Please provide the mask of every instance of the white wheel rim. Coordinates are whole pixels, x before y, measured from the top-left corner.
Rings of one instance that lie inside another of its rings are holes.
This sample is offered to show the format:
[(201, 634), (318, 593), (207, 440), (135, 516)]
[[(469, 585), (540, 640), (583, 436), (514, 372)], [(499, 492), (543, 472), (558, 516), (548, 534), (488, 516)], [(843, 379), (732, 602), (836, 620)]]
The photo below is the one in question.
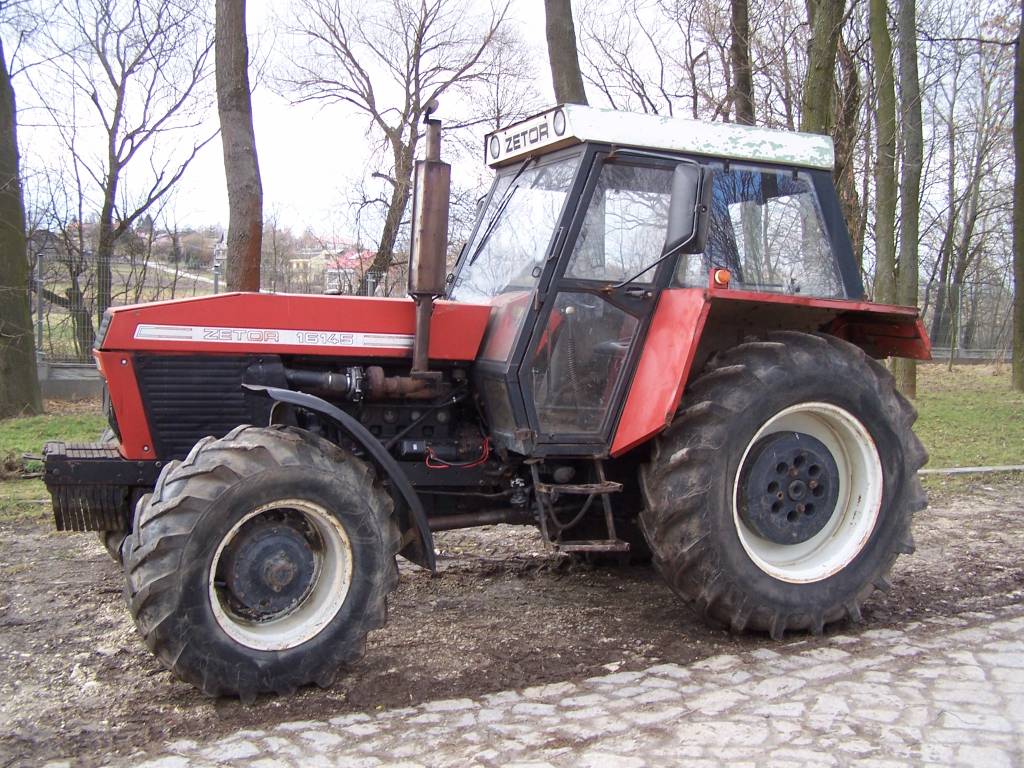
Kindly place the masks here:
[[(733, 519), (741, 544), (750, 558), (762, 571), (782, 581), (800, 583), (821, 581), (841, 571), (863, 550), (875, 528), (881, 506), (883, 487), (883, 474), (877, 447), (862, 423), (846, 410), (828, 403), (808, 402), (790, 407), (776, 414), (759, 429), (748, 443), (738, 466), (733, 488)], [(833, 514), (823, 529), (806, 541), (795, 544), (778, 544), (761, 537), (742, 520), (739, 511), (739, 479), (752, 447), (764, 436), (783, 431), (802, 432), (818, 439), (827, 447), (836, 462), (839, 476), (839, 494)]]
[[(296, 647), (318, 635), (337, 615), (345, 601), (352, 582), (353, 562), (351, 542), (339, 520), (318, 504), (303, 499), (285, 499), (261, 506), (241, 518), (221, 541), (212, 559), (209, 570), (208, 594), (214, 615), (220, 628), (236, 642), (255, 650), (278, 651)], [(285, 615), (262, 622), (253, 621), (237, 615), (225, 606), (221, 591), (214, 583), (222, 553), (245, 523), (269, 510), (292, 509), (302, 514), (317, 532), (323, 545), (318, 561), (312, 587), (299, 604)]]

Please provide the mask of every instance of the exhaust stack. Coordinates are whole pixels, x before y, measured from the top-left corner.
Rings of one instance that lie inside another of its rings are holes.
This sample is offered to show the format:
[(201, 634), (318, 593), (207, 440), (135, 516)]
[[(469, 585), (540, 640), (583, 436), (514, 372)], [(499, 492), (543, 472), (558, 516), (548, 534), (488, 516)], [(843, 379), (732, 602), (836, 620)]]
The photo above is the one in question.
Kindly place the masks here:
[(412, 377), (431, 378), (441, 374), (428, 371), (428, 361), (430, 326), (434, 299), (445, 292), (447, 237), (449, 215), (450, 165), (440, 161), (441, 121), (429, 117), (438, 108), (436, 100), (427, 106), (424, 119), (426, 126), (426, 159), (416, 162), (413, 201), (413, 228), (408, 277), (408, 293), (415, 300), (416, 316)]

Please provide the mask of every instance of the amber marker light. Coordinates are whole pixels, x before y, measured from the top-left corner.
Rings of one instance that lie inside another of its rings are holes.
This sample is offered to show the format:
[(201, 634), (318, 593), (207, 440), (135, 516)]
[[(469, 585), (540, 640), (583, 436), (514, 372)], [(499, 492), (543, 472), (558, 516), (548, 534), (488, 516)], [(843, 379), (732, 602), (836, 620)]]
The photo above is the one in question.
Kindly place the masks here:
[(731, 273), (726, 269), (716, 269), (713, 273), (713, 282), (715, 287), (728, 288), (731, 278)]

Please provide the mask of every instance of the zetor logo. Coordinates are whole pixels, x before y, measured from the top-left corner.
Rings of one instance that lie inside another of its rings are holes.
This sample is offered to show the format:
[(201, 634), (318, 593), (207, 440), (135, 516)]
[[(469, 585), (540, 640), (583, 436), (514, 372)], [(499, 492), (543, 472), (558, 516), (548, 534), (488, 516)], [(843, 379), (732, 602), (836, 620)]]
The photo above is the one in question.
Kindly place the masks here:
[(509, 135), (505, 137), (506, 146), (505, 149), (506, 153), (510, 153), (538, 143), (549, 138), (549, 129), (546, 122), (540, 125), (530, 128), (519, 133)]
[(239, 328), (203, 328), (203, 341), (230, 342), (275, 343), (280, 341), (280, 333), (276, 330), (270, 330)]

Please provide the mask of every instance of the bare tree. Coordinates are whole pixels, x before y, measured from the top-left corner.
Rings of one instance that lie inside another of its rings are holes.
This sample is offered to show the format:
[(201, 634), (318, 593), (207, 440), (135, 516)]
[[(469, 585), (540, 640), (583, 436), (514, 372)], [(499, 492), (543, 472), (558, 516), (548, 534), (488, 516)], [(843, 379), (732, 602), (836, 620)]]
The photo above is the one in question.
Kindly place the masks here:
[(217, 96), (229, 207), (229, 223), (227, 237), (227, 284), (229, 290), (258, 291), (260, 287), (261, 244), (263, 231), (263, 194), (254, 134), (250, 86), (248, 72), (249, 56), (246, 29), (246, 0), (216, 0), (216, 40), (215, 61)]
[(578, 58), (577, 41), (572, 13), (571, 0), (544, 0), (548, 54), (556, 102), (584, 104), (588, 103)]
[(29, 272), (26, 250), (26, 221), (21, 179), (17, 132), (17, 111), (15, 95), (3, 46), (0, 40), (0, 418), (41, 412), (40, 392), (36, 369), (29, 302), (28, 283)]
[[(94, 342), (93, 305), (90, 297), (94, 294), (95, 264), (93, 253), (95, 228), (87, 223), (84, 216), (85, 193), (82, 179), (73, 160), (64, 159), (63, 165), (35, 174), (33, 215), (37, 228), (48, 234), (51, 241), (44, 263), (43, 284), (40, 288), (40, 297), (49, 305), (45, 317), (49, 346), (44, 351), (50, 356), (74, 358), (81, 361), (87, 361)], [(54, 337), (71, 340), (62, 348), (54, 346)], [(53, 307), (59, 307), (61, 317), (54, 318)], [(52, 286), (62, 293), (57, 293), (48, 286)]]
[(730, 0), (731, 12), (730, 34), (731, 44), (730, 49), (733, 79), (733, 107), (738, 124), (755, 125), (753, 81), (750, 58), (750, 40), (749, 9), (747, 0)]
[[(391, 0), (373, 5), (351, 0), (300, 0), (298, 17), (293, 28), (299, 40), (291, 72), (283, 78), (286, 87), (298, 101), (336, 102), (346, 105), (368, 120), (368, 132), (378, 137), (389, 167), (372, 174), (386, 184), (386, 205), (373, 269), (385, 275), (394, 263), (396, 244), (412, 191), (411, 176), (422, 129), (421, 122), (428, 104), (447, 94), (464, 93), (476, 84), (487, 82), (490, 72), (489, 53), (507, 14), (507, 4), (494, 8), (484, 19), (474, 19), (457, 0)], [(450, 128), (474, 124), (486, 118), (479, 116), (449, 123)]]
[(964, 290), (968, 283), (984, 280), (999, 283), (1008, 266), (1001, 254), (996, 234), (1009, 224), (1011, 182), (1006, 172), (1012, 152), (1009, 139), (1011, 51), (1008, 46), (992, 45), (975, 33), (990, 28), (976, 6), (933, 9), (932, 17), (925, 20), (927, 47), (923, 60), (927, 64), (923, 101), (929, 115), (931, 140), (927, 146), (923, 188), (922, 239), (932, 246), (924, 250), (927, 279), (924, 305), (931, 310), (930, 331), (933, 344), (954, 348), (968, 341), (974, 327), (970, 321), (977, 292)]
[(1013, 129), (1013, 146), (1015, 163), (1013, 217), (1013, 255), (1015, 295), (1013, 309), (1013, 353), (1012, 386), (1019, 391), (1024, 391), (1024, 40), (1024, 1), (1020, 9), (1020, 22), (1015, 45)]
[(581, 16), (581, 53), (587, 65), (586, 78), (613, 108), (655, 114), (673, 115), (678, 112), (696, 119), (729, 119), (732, 106), (729, 23), (714, 4), (677, 2), (673, 0), (634, 0), (618, 7), (596, 2), (584, 6)]
[[(915, 0), (899, 0), (897, 21), (900, 76), (900, 123), (902, 131), (902, 151), (900, 197), (900, 244), (897, 283), (897, 302), (906, 305), (916, 305), (918, 301), (919, 267), (919, 230), (921, 178), (923, 163), (923, 133), (917, 44), (916, 5)], [(907, 397), (916, 397), (916, 361), (898, 358), (893, 360), (893, 369), (899, 388)]]
[[(88, 180), (98, 199), (98, 238), (96, 246), (96, 313), (99, 318), (111, 302), (111, 261), (117, 240), (178, 182), (200, 149), (213, 138), (214, 134), (192, 141), (202, 123), (209, 54), (214, 39), (202, 0), (58, 0), (51, 23), (46, 26), (45, 64), (33, 71), (32, 82), (40, 104), (49, 111), (53, 124), (73, 158), (77, 174)], [(86, 115), (76, 106), (84, 101), (96, 122), (91, 126), (104, 145), (101, 154), (87, 151), (80, 135)], [(132, 188), (124, 187), (128, 170), (132, 169)], [(173, 152), (176, 138), (185, 144)]]
[(882, 0), (871, 0), (869, 21), (875, 81), (875, 115), (877, 146), (874, 177), (876, 189), (875, 224), (875, 269), (874, 300), (885, 303), (896, 303), (895, 267), (895, 223), (897, 199), (896, 163), (896, 108), (892, 45), (887, 16), (887, 3)]
[(831, 134), (834, 122), (833, 109), (833, 96), (835, 77), (835, 61), (844, 18), (845, 0), (807, 0), (808, 19), (811, 30), (808, 52), (807, 76), (804, 86), (801, 105), (801, 130), (814, 133)]

